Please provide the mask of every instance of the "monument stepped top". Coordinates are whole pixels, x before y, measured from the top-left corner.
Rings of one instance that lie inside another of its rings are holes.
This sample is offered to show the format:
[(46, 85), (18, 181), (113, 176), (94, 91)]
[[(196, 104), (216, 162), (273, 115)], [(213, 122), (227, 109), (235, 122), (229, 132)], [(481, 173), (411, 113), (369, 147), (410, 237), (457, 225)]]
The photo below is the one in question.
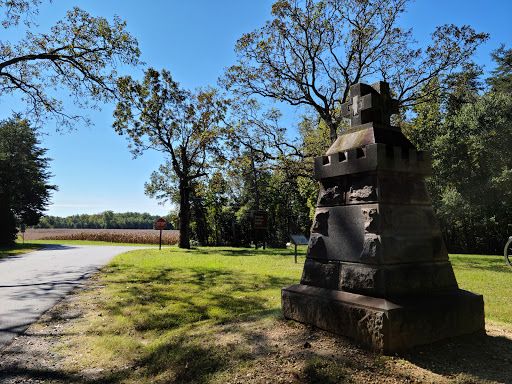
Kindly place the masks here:
[(390, 122), (390, 118), (392, 114), (398, 113), (398, 100), (392, 99), (388, 83), (380, 81), (370, 85), (359, 83), (351, 86), (349, 100), (341, 105), (342, 116), (350, 118), (351, 122), (351, 129), (343, 132), (341, 134), (329, 149), (326, 154), (327, 155), (345, 151), (351, 148), (363, 147), (369, 144), (374, 144), (378, 143), (404, 147), (414, 149), (414, 145), (404, 136), (399, 128), (391, 126)]
[(352, 128), (368, 123), (375, 123), (386, 126), (390, 126), (390, 118), (392, 114), (398, 113), (398, 101), (391, 97), (389, 86), (387, 82), (380, 81), (370, 85), (359, 83), (355, 84), (350, 87), (350, 95), (349, 100), (341, 105), (342, 116), (350, 118)]

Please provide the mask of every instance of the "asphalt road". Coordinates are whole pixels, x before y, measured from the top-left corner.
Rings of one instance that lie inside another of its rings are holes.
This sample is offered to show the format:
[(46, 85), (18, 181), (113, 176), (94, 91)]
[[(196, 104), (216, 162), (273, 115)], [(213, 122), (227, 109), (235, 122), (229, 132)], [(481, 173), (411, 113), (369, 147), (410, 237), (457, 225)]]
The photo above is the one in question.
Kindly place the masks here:
[(116, 255), (138, 248), (123, 246), (82, 246), (60, 245), (47, 245), (44, 249), (22, 255), (0, 259), (0, 352), (9, 345), (15, 337), (23, 332), (45, 312), (63, 298), (77, 285), (108, 262)]

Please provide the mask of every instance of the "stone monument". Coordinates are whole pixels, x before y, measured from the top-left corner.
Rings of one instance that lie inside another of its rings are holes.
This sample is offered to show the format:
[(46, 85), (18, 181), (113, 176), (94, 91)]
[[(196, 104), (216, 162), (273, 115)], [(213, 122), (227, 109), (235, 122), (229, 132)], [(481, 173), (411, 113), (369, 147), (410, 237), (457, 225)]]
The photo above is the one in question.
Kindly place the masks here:
[(382, 353), (391, 353), (453, 336), (484, 331), (484, 307), (483, 296), (459, 289), (453, 271), (441, 233), (426, 189), (425, 178), (431, 174), (431, 158), (429, 152), (417, 150), (398, 128), (390, 126), (390, 116), (398, 111), (398, 102), (391, 98), (388, 83), (378, 82), (372, 85), (356, 84), (350, 88), (350, 100), (341, 106), (343, 115), (351, 118), (351, 129), (341, 134), (325, 155), (315, 159), (315, 178), (320, 181), (320, 191), (305, 263), (300, 284), (282, 289), (282, 310), (285, 317), (354, 339), (367, 347)]

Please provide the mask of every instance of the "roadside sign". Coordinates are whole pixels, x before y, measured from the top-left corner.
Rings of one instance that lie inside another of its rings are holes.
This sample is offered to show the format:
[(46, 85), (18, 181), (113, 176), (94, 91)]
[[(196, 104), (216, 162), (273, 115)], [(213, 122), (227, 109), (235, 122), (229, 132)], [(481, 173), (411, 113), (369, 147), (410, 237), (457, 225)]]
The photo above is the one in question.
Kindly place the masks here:
[(157, 229), (158, 229), (162, 230), (166, 228), (167, 224), (166, 220), (162, 218), (161, 218), (157, 220), (155, 224)]
[(294, 235), (290, 234), (289, 236), (292, 242), (295, 246), (295, 263), (297, 263), (297, 245), (308, 245), (309, 241), (305, 236), (301, 235)]
[(160, 239), (159, 248), (161, 251), (162, 239), (162, 230), (166, 228), (167, 224), (166, 220), (162, 218), (159, 218), (156, 222), (155, 224), (158, 230), (159, 228), (160, 232)]
[(301, 235), (289, 235), (290, 238), (293, 244), (298, 245), (308, 245), (309, 241), (305, 236)]
[(253, 225), (255, 229), (267, 229), (268, 227), (268, 213), (264, 211), (254, 211), (252, 212), (253, 216)]
[(24, 245), (24, 237), (26, 229), (26, 228), (25, 224), (21, 224), (21, 226), (20, 230), (22, 234), (23, 243)]

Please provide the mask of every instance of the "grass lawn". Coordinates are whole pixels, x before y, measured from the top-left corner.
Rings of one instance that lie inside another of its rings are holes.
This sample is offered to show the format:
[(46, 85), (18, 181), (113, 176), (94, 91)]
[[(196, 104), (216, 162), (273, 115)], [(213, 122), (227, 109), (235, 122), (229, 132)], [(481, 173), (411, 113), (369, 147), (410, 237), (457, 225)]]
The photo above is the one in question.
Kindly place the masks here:
[(0, 247), (0, 259), (11, 256), (19, 255), (25, 253), (34, 251), (42, 248), (42, 246), (38, 244), (27, 243), (23, 244), (18, 243), (13, 246), (9, 247)]
[(478, 293), (483, 294), (484, 300), (486, 320), (491, 320), (506, 323), (512, 325), (512, 270), (506, 264), (503, 256), (485, 255), (450, 255), (450, 260), (453, 266), (459, 288)]
[(61, 342), (56, 345), (58, 355), (63, 357), (62, 365), (51, 384), (77, 382), (133, 384), (138, 383), (313, 383), (323, 384), (371, 382), (480, 383), (508, 382), (502, 368), (512, 349), (512, 283), (512, 271), (501, 256), (457, 255), (450, 256), (460, 288), (484, 294), (486, 321), (507, 331), (475, 344), (473, 340), (461, 344), (457, 341), (403, 356), (382, 357), (356, 348), (346, 339), (333, 337), (281, 318), (280, 288), (300, 282), (306, 247), (299, 247), (299, 264), (294, 264), (294, 250), (227, 248), (229, 247), (182, 250), (178, 248), (134, 250), (116, 257), (89, 281), (86, 288), (71, 296), (63, 317), (57, 312), (39, 326), (48, 328), (47, 333), (54, 334), (59, 329)]
[[(125, 383), (168, 382), (205, 382), (210, 380), (224, 382), (223, 375), (230, 360), (238, 361), (238, 370), (250, 363), (244, 356), (247, 352), (236, 339), (230, 340), (230, 327), (235, 327), (238, 322), (256, 318), (259, 325), (271, 325), (280, 315), (280, 288), (299, 282), (306, 248), (300, 250), (299, 264), (295, 264), (293, 250), (273, 250), (229, 248), (201, 248), (187, 251), (176, 248), (162, 250), (139, 250), (119, 255), (97, 275), (94, 284), (102, 287), (81, 292), (80, 302), (87, 303), (87, 313), (77, 324), (73, 336), (65, 347), (70, 350), (69, 369), (79, 372), (96, 366), (124, 375), (122, 367), (132, 366), (135, 360), (142, 368), (131, 372)], [(219, 331), (225, 339), (219, 340)]]
[[(200, 248), (186, 251), (177, 248), (161, 250), (139, 250), (119, 255), (96, 276), (90, 289), (79, 292), (79, 301), (86, 310), (83, 317), (75, 321), (71, 335), (60, 351), (67, 356), (66, 370), (76, 373), (98, 369), (109, 374), (104, 377), (105, 382), (134, 383), (190, 383), (214, 383), (237, 382), (236, 378), (251, 376), (258, 368), (250, 342), (284, 323), (280, 316), (280, 288), (300, 282), (305, 251), (303, 246), (299, 251), (299, 263), (295, 265), (293, 250), (262, 250), (231, 248)], [(501, 323), (508, 328), (512, 323), (512, 309), (510, 303), (512, 274), (502, 258), (495, 256), (452, 255), (451, 258), (460, 288), (484, 294), (487, 319)], [(308, 377), (306, 382), (326, 384), (340, 380), (345, 374), (330, 361), (316, 358), (307, 363), (302, 374)], [(264, 355), (273, 353), (273, 347), (263, 340), (265, 347)]]

